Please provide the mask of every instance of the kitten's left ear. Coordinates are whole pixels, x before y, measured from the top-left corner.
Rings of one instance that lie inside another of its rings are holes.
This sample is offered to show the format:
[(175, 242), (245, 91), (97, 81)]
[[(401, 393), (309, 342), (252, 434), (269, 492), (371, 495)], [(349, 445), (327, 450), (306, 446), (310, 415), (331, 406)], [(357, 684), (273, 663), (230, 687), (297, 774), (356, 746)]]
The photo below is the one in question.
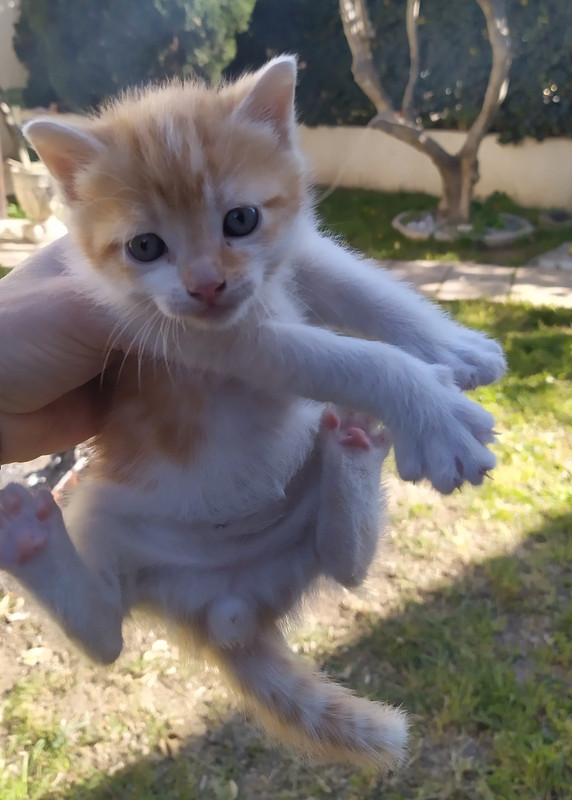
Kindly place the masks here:
[(296, 58), (292, 56), (281, 56), (272, 60), (253, 76), (254, 84), (238, 108), (238, 113), (256, 121), (270, 123), (280, 138), (286, 141), (291, 141), (295, 125), (294, 99), (296, 83)]

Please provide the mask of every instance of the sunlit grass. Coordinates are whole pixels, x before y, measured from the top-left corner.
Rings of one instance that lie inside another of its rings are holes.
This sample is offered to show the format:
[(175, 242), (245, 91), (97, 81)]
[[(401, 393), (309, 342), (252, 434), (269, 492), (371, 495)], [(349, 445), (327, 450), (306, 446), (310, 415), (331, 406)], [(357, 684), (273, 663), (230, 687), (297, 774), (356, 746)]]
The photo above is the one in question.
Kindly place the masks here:
[[(408, 239), (397, 232), (391, 225), (392, 219), (401, 212), (409, 210), (418, 211), (436, 209), (437, 198), (420, 193), (388, 193), (351, 189), (338, 189), (325, 197), (318, 207), (326, 228), (340, 235), (357, 249), (379, 259), (466, 261), (516, 266), (527, 262), (535, 256), (572, 239), (572, 225), (556, 230), (548, 230), (537, 227), (532, 236), (514, 244), (510, 248), (490, 249), (477, 245), (468, 239), (462, 239), (456, 242), (416, 241)], [(498, 212), (508, 212), (524, 217), (535, 226), (539, 224), (540, 209), (526, 209), (518, 206), (505, 195), (497, 193), (484, 201), (474, 203), (474, 213), (480, 219), (492, 219)]]
[[(105, 718), (80, 727), (62, 723), (56, 698), (68, 688), (57, 675), (41, 669), (24, 677), (1, 699), (5, 748), (0, 754), (0, 795), (3, 800), (87, 800), (201, 798), (333, 798), (352, 800), (569, 800), (572, 783), (572, 328), (572, 311), (459, 300), (447, 305), (455, 317), (500, 339), (508, 352), (509, 372), (496, 386), (480, 388), (473, 396), (494, 412), (500, 436), (495, 447), (499, 462), (491, 481), (444, 498), (424, 488), (408, 488), (405, 497), (396, 496), (388, 533), (392, 570), (375, 586), (386, 598), (377, 602), (360, 601), (360, 611), (348, 612), (344, 626), (338, 609), (329, 628), (307, 622), (293, 640), (296, 648), (320, 660), (335, 679), (347, 682), (359, 694), (402, 705), (412, 716), (411, 762), (392, 777), (381, 779), (372, 773), (331, 767), (314, 770), (282, 751), (272, 753), (262, 739), (253, 739), (237, 754), (242, 742), (225, 734), (224, 721), (236, 705), (223, 696), (209, 706), (208, 729), (221, 734), (183, 745), (180, 756), (165, 755), (163, 744), (169, 728), (163, 715), (146, 711), (138, 692), (151, 665), (144, 658), (113, 668), (133, 678), (122, 708), (109, 708)], [(108, 766), (116, 753), (126, 762), (120, 769), (98, 768), (88, 755), (96, 750)]]

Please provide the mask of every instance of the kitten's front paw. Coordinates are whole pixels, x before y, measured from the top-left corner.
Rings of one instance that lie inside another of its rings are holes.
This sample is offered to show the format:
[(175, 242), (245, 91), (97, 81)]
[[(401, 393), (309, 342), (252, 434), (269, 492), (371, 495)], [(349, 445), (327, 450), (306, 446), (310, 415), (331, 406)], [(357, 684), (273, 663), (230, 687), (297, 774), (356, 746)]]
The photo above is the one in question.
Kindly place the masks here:
[(429, 338), (424, 342), (418, 344), (421, 358), (428, 363), (445, 365), (452, 371), (455, 383), (463, 390), (469, 390), (481, 385), (487, 385), (499, 379), (505, 373), (507, 365), (505, 355), (499, 343), (482, 333), (455, 324), (449, 332), (448, 341), (434, 342)]
[(431, 407), (424, 410), (424, 421), (416, 434), (414, 425), (404, 425), (399, 432), (394, 431), (396, 465), (400, 475), (404, 480), (417, 481), (427, 477), (436, 490), (444, 494), (449, 494), (466, 482), (479, 486), (487, 474), (496, 465), (496, 457), (485, 446), (495, 440), (495, 434), (493, 430), (494, 420), (491, 414), (476, 403), (472, 402), (453, 386), (446, 392), (447, 387), (442, 385), (441, 390), (427, 395)]
[(455, 367), (454, 362), (450, 364), (455, 376), (455, 381), (461, 389), (472, 389), (477, 386), (490, 384), (502, 377), (507, 367), (505, 355), (499, 343), (479, 332), (461, 328), (458, 337), (451, 347), (451, 358), (458, 362)]
[(33, 494), (19, 484), (9, 484), (0, 493), (0, 568), (13, 573), (19, 573), (45, 549), (54, 519), (61, 520), (61, 514), (50, 492), (41, 489), (37, 494)]

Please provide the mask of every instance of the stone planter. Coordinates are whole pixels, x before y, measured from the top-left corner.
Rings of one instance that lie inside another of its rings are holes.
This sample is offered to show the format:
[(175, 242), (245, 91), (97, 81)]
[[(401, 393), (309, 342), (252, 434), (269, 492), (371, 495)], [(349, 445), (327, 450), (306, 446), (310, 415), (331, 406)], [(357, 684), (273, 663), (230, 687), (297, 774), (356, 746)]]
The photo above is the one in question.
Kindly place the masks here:
[(48, 235), (48, 221), (50, 229), (64, 227), (58, 220), (53, 219), (54, 213), (60, 204), (56, 196), (56, 189), (53, 180), (44, 164), (40, 162), (33, 162), (26, 164), (11, 159), (7, 160), (13, 183), (14, 193), (19, 204), (29, 219), (23, 230), (23, 237), (27, 240), (33, 242), (43, 241)]
[(540, 213), (539, 218), (539, 223), (541, 227), (551, 229), (560, 229), (566, 227), (572, 226), (572, 213), (562, 209), (552, 209)]
[(437, 241), (443, 241), (452, 242), (464, 236), (484, 245), (488, 248), (502, 247), (507, 246), (524, 237), (530, 236), (534, 231), (533, 226), (526, 220), (513, 214), (502, 212), (498, 214), (504, 226), (499, 228), (487, 228), (481, 232), (476, 232), (472, 224), (462, 224), (455, 226), (444, 226), (439, 224), (431, 212), (414, 212), (408, 211), (399, 213), (392, 221), (392, 226), (408, 239), (427, 240), (432, 237)]

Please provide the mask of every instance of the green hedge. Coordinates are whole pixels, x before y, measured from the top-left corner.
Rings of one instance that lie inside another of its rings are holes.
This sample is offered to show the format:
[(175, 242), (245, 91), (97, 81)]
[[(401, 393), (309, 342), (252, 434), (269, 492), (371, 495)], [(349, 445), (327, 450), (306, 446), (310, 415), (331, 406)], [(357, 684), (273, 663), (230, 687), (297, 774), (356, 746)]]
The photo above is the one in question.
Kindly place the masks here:
[(15, 52), (28, 69), (30, 79), (23, 98), (30, 105), (47, 105), (55, 102), (63, 109), (83, 109), (95, 105), (127, 86), (177, 75), (198, 74), (215, 81), (236, 54), (235, 35), (247, 27), (255, 0), (73, 0), (21, 0), (21, 13), (14, 40)]
[[(263, 62), (268, 54), (285, 50), (299, 53), (301, 64), (299, 98), (302, 120), (308, 124), (365, 124), (374, 113), (373, 107), (355, 85), (351, 73), (351, 59), (338, 14), (338, 0), (258, 0), (248, 31), (239, 37), (237, 58), (230, 68), (231, 73)], [(512, 35), (514, 56), (508, 95), (494, 122), (493, 129), (505, 141), (516, 141), (527, 135), (541, 139), (547, 136), (572, 135), (572, 21), (571, 0), (508, 0), (509, 27)], [(422, 76), (417, 85), (416, 106), (426, 126), (466, 129), (476, 115), (488, 81), (491, 58), (483, 14), (475, 0), (421, 0), (420, 44), (422, 57)], [(368, 7), (376, 32), (374, 57), (385, 87), (398, 108), (408, 76), (409, 56), (405, 27), (405, 0), (368, 0)]]
[[(351, 59), (339, 17), (337, 0), (257, 0), (249, 26), (253, 0), (78, 0), (21, 0), (21, 18), (16, 30), (15, 49), (31, 75), (24, 99), (31, 105), (57, 103), (63, 108), (86, 108), (127, 85), (179, 74), (196, 73), (215, 80), (234, 57), (228, 76), (262, 64), (272, 53), (293, 52), (300, 56), (299, 106), (302, 120), (308, 124), (366, 124), (375, 111), (351, 77)], [(507, 0), (514, 55), (508, 95), (492, 125), (503, 141), (516, 141), (527, 135), (538, 138), (572, 135), (572, 35), (571, 0)], [(484, 18), (476, 0), (421, 0), (420, 42), (423, 72), (417, 87), (416, 105), (426, 127), (466, 128), (476, 116), (491, 66)], [(405, 0), (366, 0), (376, 32), (374, 55), (384, 85), (398, 107), (408, 75), (409, 57), (404, 20)]]

